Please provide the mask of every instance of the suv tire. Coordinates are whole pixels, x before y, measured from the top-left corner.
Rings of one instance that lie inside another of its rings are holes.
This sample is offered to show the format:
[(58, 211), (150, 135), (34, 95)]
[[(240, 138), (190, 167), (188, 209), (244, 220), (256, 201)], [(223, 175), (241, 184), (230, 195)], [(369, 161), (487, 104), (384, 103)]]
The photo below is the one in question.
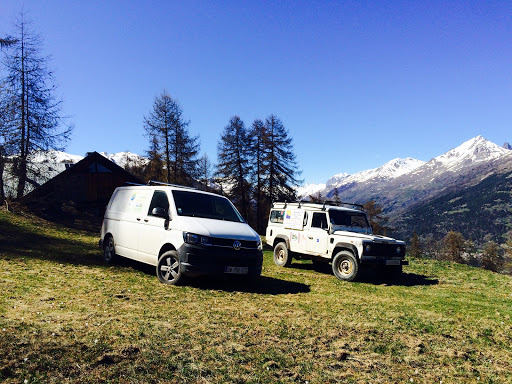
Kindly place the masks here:
[(292, 257), (290, 254), (286, 245), (287, 244), (283, 242), (279, 242), (274, 248), (274, 255), (273, 253), (274, 262), (277, 266), (284, 267), (288, 267), (290, 266), (292, 261)]
[(333, 259), (332, 264), (332, 269), (335, 276), (339, 279), (345, 281), (353, 281), (356, 277), (358, 273), (359, 266), (357, 261), (354, 255), (349, 251), (344, 250), (337, 253)]

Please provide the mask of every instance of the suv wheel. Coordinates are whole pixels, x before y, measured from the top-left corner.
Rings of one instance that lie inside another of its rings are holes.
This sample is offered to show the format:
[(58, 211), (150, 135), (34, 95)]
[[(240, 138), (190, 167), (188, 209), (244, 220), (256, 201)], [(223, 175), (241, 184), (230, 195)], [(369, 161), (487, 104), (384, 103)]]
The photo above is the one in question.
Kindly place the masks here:
[(287, 267), (291, 266), (292, 258), (284, 242), (280, 242), (275, 246), (274, 251), (274, 261), (277, 266), (283, 267)]
[(166, 284), (175, 285), (181, 280), (182, 276), (180, 265), (179, 257), (177, 251), (168, 251), (160, 256), (156, 269), (156, 273), (159, 281)]
[(332, 264), (332, 269), (334, 274), (338, 279), (346, 281), (352, 281), (357, 277), (359, 267), (356, 259), (352, 253), (348, 251), (344, 250), (337, 253), (333, 259)]

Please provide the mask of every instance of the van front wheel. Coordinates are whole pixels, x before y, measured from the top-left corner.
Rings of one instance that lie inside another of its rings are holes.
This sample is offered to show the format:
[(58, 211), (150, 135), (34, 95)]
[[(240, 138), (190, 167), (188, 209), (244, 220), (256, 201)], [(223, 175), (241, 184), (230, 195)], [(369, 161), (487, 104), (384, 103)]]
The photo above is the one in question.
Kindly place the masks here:
[(180, 265), (179, 257), (177, 251), (168, 251), (160, 256), (156, 269), (156, 273), (158, 278), (160, 282), (167, 284), (176, 285), (181, 280), (182, 276)]

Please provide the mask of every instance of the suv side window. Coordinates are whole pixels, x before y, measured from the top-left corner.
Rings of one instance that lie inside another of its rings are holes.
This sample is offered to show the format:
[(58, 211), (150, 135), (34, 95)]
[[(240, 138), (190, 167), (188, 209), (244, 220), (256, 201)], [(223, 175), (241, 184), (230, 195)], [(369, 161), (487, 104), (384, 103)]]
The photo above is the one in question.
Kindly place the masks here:
[(328, 229), (327, 222), (327, 218), (325, 213), (318, 212), (314, 212), (312, 218), (312, 222), (311, 227), (314, 228)]
[(284, 210), (272, 210), (270, 216), (270, 222), (275, 223), (281, 223), (281, 225), (284, 221)]
[(150, 206), (148, 211), (148, 215), (152, 216), (152, 212), (154, 208), (163, 208), (167, 213), (169, 210), (169, 201), (167, 195), (164, 191), (160, 191), (156, 190), (153, 195)]

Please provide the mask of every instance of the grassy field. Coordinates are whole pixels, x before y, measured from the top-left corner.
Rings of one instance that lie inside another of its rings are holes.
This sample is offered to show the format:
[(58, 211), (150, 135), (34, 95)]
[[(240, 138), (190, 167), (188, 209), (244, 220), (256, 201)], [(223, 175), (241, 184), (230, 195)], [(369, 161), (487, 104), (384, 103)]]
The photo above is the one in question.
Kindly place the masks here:
[(428, 260), (411, 260), (402, 280), (395, 282), (366, 280), (352, 283), (338, 281), (328, 270), (315, 270), (310, 262), (296, 262), (286, 270), (273, 265), (271, 252), (265, 252), (263, 276), (255, 284), (241, 280), (197, 279), (178, 287), (159, 284), (152, 268), (129, 262), (113, 267), (103, 265), (97, 235), (73, 230), (1, 211), (0, 216), (0, 382), (7, 383), (166, 383), (267, 383), (271, 382), (294, 383), (394, 383), (512, 383), (512, 278), (467, 266)]

